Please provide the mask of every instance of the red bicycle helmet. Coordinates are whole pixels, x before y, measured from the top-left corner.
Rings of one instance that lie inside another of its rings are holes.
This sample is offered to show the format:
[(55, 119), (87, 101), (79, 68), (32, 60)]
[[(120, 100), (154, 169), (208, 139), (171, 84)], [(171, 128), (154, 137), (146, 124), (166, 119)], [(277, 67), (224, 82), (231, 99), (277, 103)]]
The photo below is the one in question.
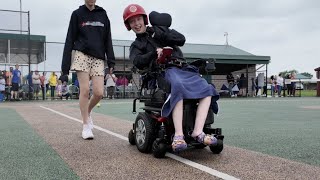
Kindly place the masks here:
[(123, 17), (124, 23), (126, 27), (128, 30), (129, 32), (131, 29), (129, 23), (126, 21), (131, 17), (132, 17), (136, 15), (143, 15), (144, 19), (145, 26), (146, 25), (148, 25), (148, 20), (147, 15), (144, 9), (144, 8), (137, 4), (131, 4), (125, 8), (123, 13)]

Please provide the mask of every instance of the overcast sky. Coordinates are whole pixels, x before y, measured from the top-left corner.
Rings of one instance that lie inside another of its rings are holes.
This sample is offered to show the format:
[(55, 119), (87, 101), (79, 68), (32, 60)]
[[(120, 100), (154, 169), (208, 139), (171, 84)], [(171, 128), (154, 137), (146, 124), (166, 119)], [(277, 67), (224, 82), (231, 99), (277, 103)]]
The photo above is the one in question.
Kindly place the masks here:
[[(320, 50), (319, 46), (320, 38), (320, 1), (316, 0), (270, 0), (266, 1), (248, 0), (197, 0), (166, 0), (156, 1), (138, 0), (134, 1), (124, 0), (97, 0), (97, 5), (102, 6), (107, 12), (111, 22), (112, 38), (124, 40), (134, 40), (135, 37), (132, 31), (128, 32), (123, 24), (122, 15), (124, 8), (131, 3), (136, 3), (142, 5), (148, 13), (153, 10), (170, 13), (173, 18), (173, 23), (171, 27), (179, 31), (185, 35), (188, 43), (214, 44), (221, 45), (225, 44), (224, 32), (228, 32), (229, 36), (229, 44), (256, 55), (271, 56), (271, 62), (268, 67), (269, 74), (276, 74), (281, 71), (295, 69), (301, 72), (308, 72), (315, 75), (314, 70), (316, 67), (320, 67)], [(84, 0), (22, 0), (22, 10), (31, 12), (31, 34), (46, 35), (47, 41), (64, 42), (71, 13), (74, 10), (84, 3)], [(5, 28), (19, 28), (19, 16), (5, 16), (1, 12), (0, 21), (0, 29)], [(55, 60), (50, 59), (46, 65), (48, 70), (60, 70), (61, 57), (60, 53)], [(19, 10), (19, 0), (11, 0), (1, 4), (1, 9)], [(53, 45), (47, 48), (48, 55), (57, 48), (62, 54), (62, 45)], [(24, 22), (24, 27), (26, 27), (26, 22)]]

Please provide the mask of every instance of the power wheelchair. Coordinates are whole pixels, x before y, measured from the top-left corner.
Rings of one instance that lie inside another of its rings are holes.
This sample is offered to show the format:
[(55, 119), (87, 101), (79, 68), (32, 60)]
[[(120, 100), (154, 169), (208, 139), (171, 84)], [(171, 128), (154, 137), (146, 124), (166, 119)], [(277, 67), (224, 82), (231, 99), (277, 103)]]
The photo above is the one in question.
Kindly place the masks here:
[[(143, 78), (143, 82), (140, 90), (140, 94), (138, 98), (134, 99), (133, 104), (133, 113), (136, 114), (136, 103), (138, 99), (145, 106), (141, 108), (145, 112), (139, 112), (134, 123), (132, 128), (129, 132), (128, 137), (129, 143), (136, 146), (139, 151), (143, 153), (149, 153), (151, 150), (155, 158), (163, 158), (167, 152), (172, 152), (171, 144), (172, 142), (172, 138), (175, 132), (174, 126), (172, 118), (166, 118), (161, 116), (161, 109), (167, 97), (170, 93), (170, 85), (167, 83), (162, 75), (163, 71), (163, 67), (156, 70), (150, 70), (150, 67), (148, 70), (140, 72)], [(183, 103), (183, 131), (188, 148), (204, 149), (207, 146), (198, 142), (188, 135), (189, 132), (193, 130), (198, 103), (198, 99), (186, 99)], [(209, 110), (203, 131), (205, 133), (214, 135), (218, 140), (216, 145), (209, 146), (210, 150), (215, 154), (219, 154), (223, 149), (223, 141), (222, 128), (212, 128), (211, 126), (214, 122), (214, 113), (210, 107)], [(212, 74), (215, 68), (215, 59), (200, 59), (188, 64), (195, 66), (199, 69), (200, 74)], [(145, 89), (146, 93), (142, 93)]]

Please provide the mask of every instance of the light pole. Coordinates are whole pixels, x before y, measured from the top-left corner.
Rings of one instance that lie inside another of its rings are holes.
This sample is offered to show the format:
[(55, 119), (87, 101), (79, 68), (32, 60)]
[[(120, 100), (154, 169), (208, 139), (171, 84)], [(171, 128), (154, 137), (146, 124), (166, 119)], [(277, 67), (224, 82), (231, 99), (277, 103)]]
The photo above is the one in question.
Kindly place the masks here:
[(224, 35), (226, 38), (226, 45), (228, 45), (228, 32), (225, 32)]
[(22, 0), (20, 0), (20, 34), (22, 34)]

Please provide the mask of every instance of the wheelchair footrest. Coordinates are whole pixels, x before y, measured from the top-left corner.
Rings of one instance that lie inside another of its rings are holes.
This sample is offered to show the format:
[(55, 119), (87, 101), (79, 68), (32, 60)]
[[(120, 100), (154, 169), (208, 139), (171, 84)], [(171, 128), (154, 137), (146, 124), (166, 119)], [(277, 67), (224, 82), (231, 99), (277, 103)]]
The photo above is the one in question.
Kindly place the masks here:
[(205, 127), (204, 129), (204, 133), (209, 134), (223, 135), (222, 134), (222, 129), (221, 128), (217, 128)]

